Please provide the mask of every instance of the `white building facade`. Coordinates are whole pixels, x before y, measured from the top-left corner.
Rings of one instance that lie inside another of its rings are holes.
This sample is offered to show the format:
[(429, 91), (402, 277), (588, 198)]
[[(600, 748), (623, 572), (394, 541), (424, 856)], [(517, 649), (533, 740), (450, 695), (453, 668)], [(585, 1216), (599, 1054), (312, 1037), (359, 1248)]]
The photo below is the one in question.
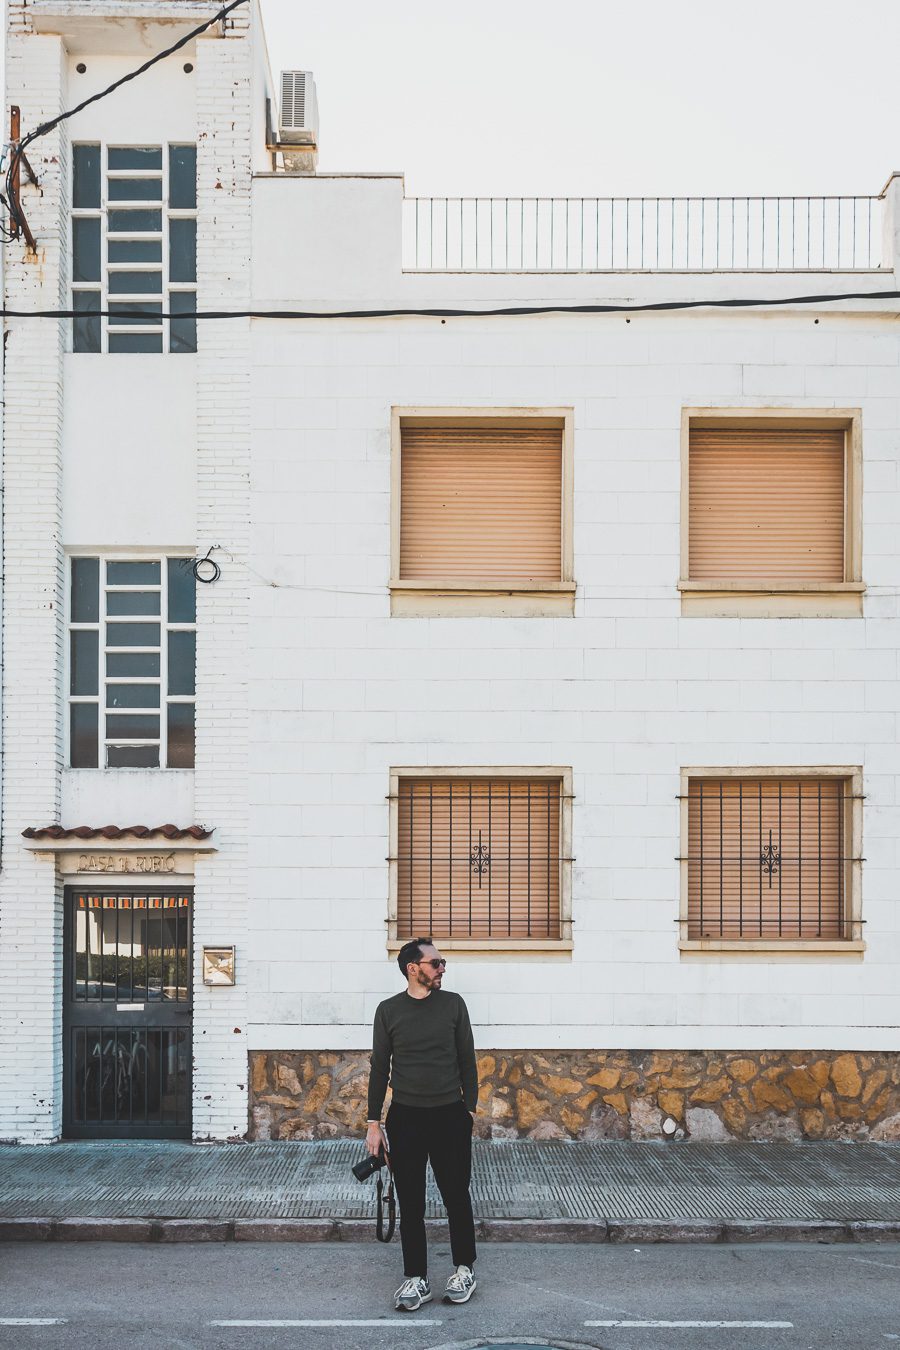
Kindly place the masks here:
[[(900, 921), (897, 914), (900, 357), (897, 310), (896, 178), (878, 201), (766, 207), (696, 204), (693, 223), (668, 204), (481, 204), (405, 202), (399, 176), (286, 173), (259, 12), (249, 4), (28, 148), (41, 187), (21, 190), (38, 253), (6, 249), (7, 308), (76, 311), (76, 318), (5, 320), (2, 870), (0, 874), (0, 1138), (39, 1143), (74, 1137), (315, 1138), (361, 1128), (371, 1019), (377, 1002), (399, 987), (394, 955), (402, 940), (432, 931), (470, 1008), (481, 1061), (480, 1133), (497, 1137), (900, 1137)], [(210, 17), (194, 0), (9, 0), (7, 88), (27, 131), (105, 86)]]

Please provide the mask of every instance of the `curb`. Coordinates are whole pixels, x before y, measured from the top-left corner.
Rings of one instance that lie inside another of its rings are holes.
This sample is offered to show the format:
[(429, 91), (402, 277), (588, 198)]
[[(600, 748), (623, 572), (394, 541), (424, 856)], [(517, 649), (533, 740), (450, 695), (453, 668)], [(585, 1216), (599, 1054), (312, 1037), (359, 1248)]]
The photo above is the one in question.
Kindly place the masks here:
[[(812, 1243), (861, 1243), (900, 1242), (900, 1219), (895, 1221), (654, 1219), (526, 1219), (488, 1218), (476, 1222), (477, 1237), (485, 1242), (654, 1244), (779, 1242)], [(127, 1218), (0, 1218), (0, 1242), (56, 1241), (193, 1243), (206, 1242), (374, 1242), (374, 1224), (371, 1220), (351, 1219), (243, 1218), (235, 1219)], [(431, 1240), (447, 1240), (447, 1222), (433, 1219), (426, 1224)]]

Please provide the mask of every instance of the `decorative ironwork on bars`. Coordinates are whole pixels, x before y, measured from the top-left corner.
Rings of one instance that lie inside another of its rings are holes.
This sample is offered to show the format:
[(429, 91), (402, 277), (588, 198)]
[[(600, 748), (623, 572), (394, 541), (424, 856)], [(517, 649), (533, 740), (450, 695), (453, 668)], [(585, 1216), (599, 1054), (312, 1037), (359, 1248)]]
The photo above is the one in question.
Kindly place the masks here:
[(560, 937), (561, 780), (545, 778), (461, 778), (401, 778), (398, 791), (397, 936), (406, 937), (427, 931), (437, 938), (556, 938)]
[(690, 780), (688, 794), (688, 937), (693, 938), (738, 938), (831, 939), (852, 937), (852, 921), (848, 912), (849, 866), (854, 860), (849, 856), (851, 788), (844, 778), (786, 777), (764, 778), (697, 778)]
[(781, 861), (779, 847), (772, 842), (772, 832), (770, 828), (768, 842), (763, 848), (760, 855), (760, 863), (763, 870), (767, 875), (769, 880), (769, 887), (771, 888), (773, 875), (779, 868)]
[(786, 271), (871, 270), (882, 266), (880, 198), (868, 196), (756, 197), (650, 197), (606, 198), (416, 197), (404, 199), (403, 266), (408, 270), (443, 271)]

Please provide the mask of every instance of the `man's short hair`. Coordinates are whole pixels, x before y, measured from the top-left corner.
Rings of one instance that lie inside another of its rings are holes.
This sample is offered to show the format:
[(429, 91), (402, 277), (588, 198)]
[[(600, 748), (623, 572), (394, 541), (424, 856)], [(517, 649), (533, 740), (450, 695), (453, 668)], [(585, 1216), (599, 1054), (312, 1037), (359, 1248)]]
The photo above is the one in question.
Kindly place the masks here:
[(419, 937), (404, 944), (398, 953), (397, 961), (404, 978), (408, 978), (407, 973), (407, 967), (409, 963), (420, 962), (423, 954), (422, 947), (433, 945), (432, 937)]

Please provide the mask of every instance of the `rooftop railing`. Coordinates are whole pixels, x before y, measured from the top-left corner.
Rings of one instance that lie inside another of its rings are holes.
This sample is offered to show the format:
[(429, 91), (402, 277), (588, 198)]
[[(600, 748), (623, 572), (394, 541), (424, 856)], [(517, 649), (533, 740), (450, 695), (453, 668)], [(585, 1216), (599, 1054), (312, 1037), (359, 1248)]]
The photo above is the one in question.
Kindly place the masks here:
[(593, 271), (796, 271), (869, 270), (881, 266), (881, 213), (877, 196), (757, 197), (526, 198), (415, 197), (404, 200), (403, 266), (406, 270), (552, 272)]

